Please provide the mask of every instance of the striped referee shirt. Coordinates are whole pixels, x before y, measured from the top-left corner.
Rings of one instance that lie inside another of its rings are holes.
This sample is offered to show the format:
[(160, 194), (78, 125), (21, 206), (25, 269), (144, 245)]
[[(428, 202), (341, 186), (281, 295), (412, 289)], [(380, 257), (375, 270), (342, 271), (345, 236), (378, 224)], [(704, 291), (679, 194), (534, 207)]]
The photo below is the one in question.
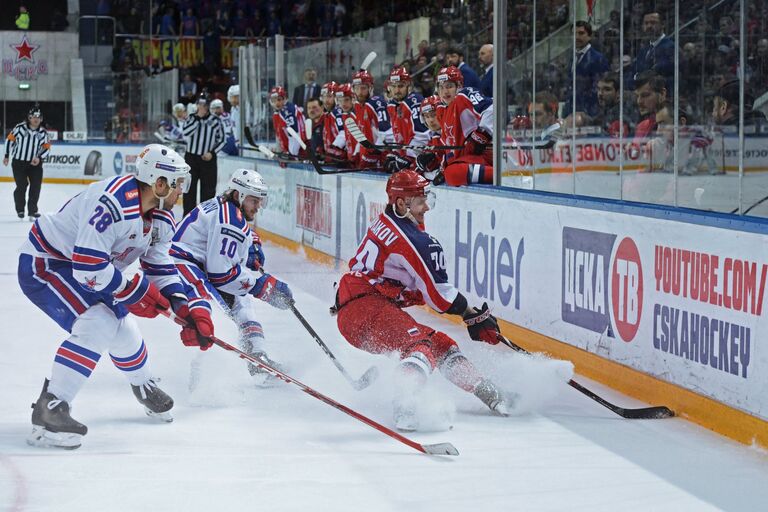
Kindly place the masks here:
[(224, 128), (221, 119), (216, 116), (209, 113), (204, 119), (192, 113), (183, 124), (183, 134), (187, 142), (187, 148), (185, 152), (196, 155), (201, 156), (207, 152), (215, 154), (219, 152), (224, 146), (226, 141)]
[(46, 130), (41, 126), (36, 129), (31, 129), (26, 120), (15, 126), (8, 135), (5, 142), (5, 159), (12, 155), (13, 160), (29, 162), (35, 157), (42, 159), (48, 154), (51, 146), (49, 136)]

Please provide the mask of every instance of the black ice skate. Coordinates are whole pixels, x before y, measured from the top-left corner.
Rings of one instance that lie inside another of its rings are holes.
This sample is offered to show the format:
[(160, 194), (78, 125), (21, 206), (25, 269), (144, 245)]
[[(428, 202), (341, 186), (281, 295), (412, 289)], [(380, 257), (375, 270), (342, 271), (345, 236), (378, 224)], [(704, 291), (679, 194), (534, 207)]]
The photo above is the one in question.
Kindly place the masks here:
[(73, 419), (70, 415), (70, 408), (68, 403), (59, 399), (47, 391), (50, 380), (46, 379), (41, 394), (36, 402), (32, 404), (32, 419), (33, 429), (31, 434), (27, 439), (27, 443), (32, 446), (47, 447), (53, 447), (65, 449), (75, 449), (81, 446), (82, 437), (87, 433), (87, 427)]
[(173, 418), (169, 411), (174, 405), (173, 399), (158, 387), (156, 381), (151, 379), (140, 386), (131, 386), (134, 395), (141, 404), (145, 407), (145, 411), (147, 415), (165, 422), (172, 422)]
[(483, 379), (478, 383), (473, 392), (474, 395), (478, 398), (496, 414), (500, 416), (509, 416), (509, 409), (502, 392), (498, 389), (494, 383), (487, 379)]

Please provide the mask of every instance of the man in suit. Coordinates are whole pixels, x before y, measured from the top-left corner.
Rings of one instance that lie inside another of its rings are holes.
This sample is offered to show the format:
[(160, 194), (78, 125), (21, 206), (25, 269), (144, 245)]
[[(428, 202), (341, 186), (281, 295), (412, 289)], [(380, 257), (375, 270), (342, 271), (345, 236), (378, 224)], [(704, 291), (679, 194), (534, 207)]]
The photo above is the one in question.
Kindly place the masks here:
[[(575, 112), (583, 112), (594, 118), (598, 111), (597, 96), (597, 83), (599, 79), (610, 67), (608, 60), (601, 53), (591, 46), (591, 41), (593, 32), (590, 23), (580, 20), (575, 23), (576, 101)], [(573, 101), (572, 76), (573, 64), (569, 68), (568, 88), (564, 116), (572, 114)]]
[(648, 43), (640, 48), (633, 64), (631, 78), (628, 85), (630, 89), (635, 89), (634, 82), (639, 74), (651, 70), (665, 79), (667, 90), (673, 90), (674, 58), (674, 41), (664, 33), (663, 21), (659, 12), (647, 12), (643, 18), (643, 33)]
[(485, 69), (485, 73), (480, 80), (480, 91), (485, 97), (492, 98), (493, 96), (493, 44), (485, 44), (480, 49), (478, 55), (478, 59)]
[(293, 100), (294, 105), (298, 106), (304, 109), (308, 100), (315, 97), (319, 97), (320, 93), (320, 86), (316, 83), (317, 73), (314, 68), (307, 68), (304, 72), (304, 84), (298, 86), (294, 89)]
[(446, 60), (447, 66), (456, 66), (461, 73), (464, 79), (464, 87), (471, 87), (476, 89), (480, 89), (480, 81), (476, 72), (468, 65), (464, 61), (464, 55), (463, 50), (458, 47), (448, 48), (446, 52)]

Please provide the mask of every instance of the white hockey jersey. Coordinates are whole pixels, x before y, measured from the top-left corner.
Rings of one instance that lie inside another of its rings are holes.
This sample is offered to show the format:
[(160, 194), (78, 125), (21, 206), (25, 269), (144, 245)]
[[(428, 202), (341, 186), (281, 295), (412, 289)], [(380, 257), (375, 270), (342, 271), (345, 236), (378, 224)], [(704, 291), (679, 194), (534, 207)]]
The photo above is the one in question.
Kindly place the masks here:
[(253, 237), (251, 229), (239, 208), (232, 202), (224, 201), (220, 198), (213, 198), (200, 204), (194, 209), (180, 222), (172, 243), (170, 253), (187, 282), (193, 283), (197, 281), (191, 274), (187, 275), (191, 264), (203, 272), (208, 282), (217, 290), (237, 296), (242, 296), (251, 292), (261, 276), (246, 265), (250, 248), (253, 244)]
[(224, 112), (218, 117), (221, 119), (224, 129), (225, 137), (235, 136), (234, 130), (235, 122), (230, 113)]
[(20, 252), (34, 256), (72, 262), (74, 278), (87, 290), (114, 294), (122, 290), (133, 275), (123, 275), (124, 270), (138, 259), (145, 275), (167, 296), (173, 293), (183, 293), (184, 288), (169, 254), (171, 240), (175, 231), (175, 222), (172, 212), (156, 209), (143, 216), (140, 207), (139, 183), (133, 175), (124, 175), (97, 182), (72, 198), (56, 213), (43, 215), (32, 226), (28, 239), (22, 246)]
[(239, 138), (240, 133), (239, 129), (240, 117), (239, 106), (232, 106), (230, 110), (229, 116), (232, 127), (232, 133), (235, 139), (236, 143), (240, 142)]

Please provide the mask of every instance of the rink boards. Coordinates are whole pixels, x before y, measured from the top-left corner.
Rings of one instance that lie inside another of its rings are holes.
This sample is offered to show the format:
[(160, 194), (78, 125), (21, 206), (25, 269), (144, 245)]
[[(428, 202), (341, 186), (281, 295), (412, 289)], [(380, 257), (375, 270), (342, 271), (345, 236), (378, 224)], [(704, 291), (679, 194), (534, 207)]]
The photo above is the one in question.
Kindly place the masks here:
[[(768, 355), (760, 349), (765, 333), (766, 283), (768, 279), (767, 222), (736, 220), (722, 216), (599, 200), (564, 198), (543, 193), (484, 188), (471, 190), (436, 187), (437, 206), (427, 217), (427, 229), (443, 244), (448, 273), (453, 282), (475, 305), (487, 300), (497, 316), (515, 326), (513, 332), (534, 348), (575, 360), (581, 371), (634, 396), (675, 406), (682, 414), (741, 441), (766, 443), (766, 421), (768, 417)], [(354, 252), (368, 225), (385, 207), (384, 176), (356, 174), (322, 176), (301, 165), (286, 167), (260, 160), (255, 164), (271, 188), (268, 208), (259, 214), (258, 229), (303, 246), (309, 255), (327, 255), (329, 260), (347, 260)], [(236, 167), (254, 167), (254, 159), (221, 159), (219, 184)]]

